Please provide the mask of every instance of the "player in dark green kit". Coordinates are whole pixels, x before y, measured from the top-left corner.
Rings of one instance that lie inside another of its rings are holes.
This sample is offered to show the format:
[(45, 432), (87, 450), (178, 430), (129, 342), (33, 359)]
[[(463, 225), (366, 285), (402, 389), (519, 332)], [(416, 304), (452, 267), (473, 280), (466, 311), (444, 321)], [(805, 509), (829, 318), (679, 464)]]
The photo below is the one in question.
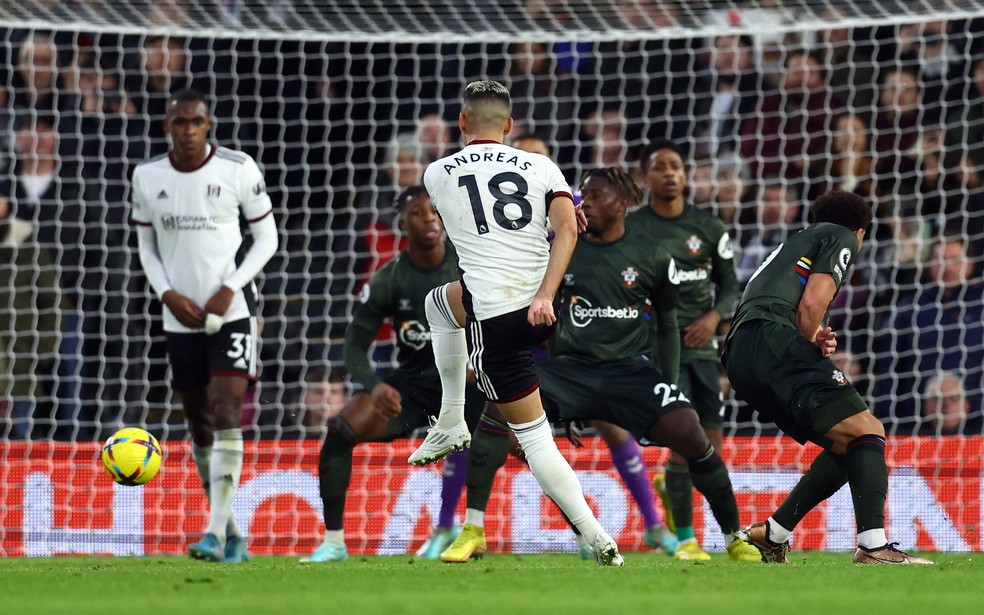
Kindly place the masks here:
[(808, 512), (849, 482), (854, 504), (859, 546), (854, 556), (854, 563), (931, 564), (930, 560), (904, 553), (887, 541), (884, 526), (884, 507), (888, 485), (884, 428), (842, 372), (829, 358), (836, 348), (836, 333), (824, 325), (827, 310), (860, 250), (866, 229), (872, 221), (872, 208), (863, 198), (849, 192), (835, 191), (820, 196), (811, 207), (812, 224), (775, 249), (750, 278), (735, 314), (722, 357), (736, 395), (800, 443), (813, 442), (824, 449), (771, 518), (746, 528), (747, 538), (761, 550), (764, 561), (786, 563), (791, 532)]
[[(423, 186), (415, 186), (405, 190), (397, 199), (401, 217), (400, 227), (408, 235), (408, 248), (374, 274), (363, 288), (346, 335), (342, 358), (353, 380), (364, 388), (328, 424), (328, 432), (320, 454), (319, 477), (326, 529), (325, 540), (305, 562), (343, 561), (348, 557), (343, 530), (343, 518), (346, 492), (350, 483), (353, 447), (361, 442), (386, 441), (408, 436), (413, 430), (429, 425), (429, 416), (436, 416), (441, 404), (441, 386), (434, 360), (424, 308), (424, 297), (434, 288), (458, 278), (457, 259), (444, 238), (443, 226)], [(385, 319), (392, 319), (398, 349), (397, 368), (387, 378), (381, 378), (373, 371), (368, 358), (369, 349)], [(468, 385), (466, 389), (465, 417), (470, 428), (474, 430), (485, 403), (484, 398), (475, 386)]]
[[(722, 450), (723, 405), (719, 380), (719, 361), (716, 334), (719, 323), (730, 314), (738, 297), (740, 287), (735, 273), (730, 238), (722, 222), (686, 203), (687, 170), (682, 150), (670, 140), (658, 140), (649, 145), (640, 163), (650, 188), (648, 205), (627, 215), (626, 226), (649, 243), (659, 246), (671, 254), (678, 267), (679, 287), (677, 313), (681, 349), (679, 378), (675, 380), (692, 402), (707, 436), (716, 450)], [(696, 541), (692, 525), (693, 507), (693, 487), (686, 460), (674, 453), (670, 457), (665, 474), (658, 474), (654, 480), (654, 488), (664, 502), (666, 525), (675, 529), (680, 543), (674, 556), (678, 559), (705, 561), (711, 558)]]
[[(679, 339), (676, 320), (677, 270), (670, 254), (636, 238), (633, 231), (625, 229), (626, 207), (641, 200), (641, 193), (628, 174), (614, 167), (587, 171), (582, 181), (583, 210), (588, 222), (587, 231), (577, 245), (560, 290), (561, 307), (558, 325), (551, 342), (551, 359), (537, 365), (541, 393), (552, 419), (567, 421), (603, 420), (629, 430), (642, 444), (667, 446), (687, 460), (696, 487), (705, 497), (725, 536), (729, 558), (739, 561), (760, 561), (761, 555), (739, 532), (738, 510), (727, 469), (702, 430), (696, 413), (684, 393), (673, 383), (679, 364)], [(653, 348), (652, 328), (645, 314), (649, 301), (659, 324), (658, 359), (663, 371), (647, 357)], [(447, 552), (456, 555), (455, 546), (465, 546), (467, 527)], [(484, 475), (494, 481), (494, 472)], [(468, 485), (472, 488), (471, 465)]]

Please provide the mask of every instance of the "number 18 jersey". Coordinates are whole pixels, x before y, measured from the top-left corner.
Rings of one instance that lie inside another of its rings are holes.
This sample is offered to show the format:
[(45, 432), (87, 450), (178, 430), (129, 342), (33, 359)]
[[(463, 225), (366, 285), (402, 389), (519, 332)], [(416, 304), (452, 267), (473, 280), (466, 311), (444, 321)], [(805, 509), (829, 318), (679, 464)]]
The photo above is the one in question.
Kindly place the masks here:
[(474, 314), (477, 319), (484, 320), (529, 307), (542, 281), (549, 257), (547, 214), (550, 202), (557, 196), (571, 197), (570, 188), (556, 164), (545, 156), (526, 152), (492, 141), (473, 141), (459, 152), (431, 163), (424, 173), (424, 184), (441, 218), (458, 255), (463, 284), (471, 295)]

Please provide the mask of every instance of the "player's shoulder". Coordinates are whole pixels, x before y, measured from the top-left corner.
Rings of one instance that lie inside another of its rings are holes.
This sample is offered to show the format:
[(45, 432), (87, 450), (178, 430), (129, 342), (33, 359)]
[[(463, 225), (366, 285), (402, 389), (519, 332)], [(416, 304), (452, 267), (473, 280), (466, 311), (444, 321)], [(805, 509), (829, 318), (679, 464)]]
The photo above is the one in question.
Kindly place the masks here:
[(134, 170), (134, 173), (141, 172), (145, 172), (165, 166), (170, 166), (169, 153), (163, 153), (138, 163)]
[(223, 146), (217, 146), (215, 156), (217, 159), (224, 160), (237, 165), (245, 165), (252, 161), (252, 157), (245, 153), (240, 151), (231, 149)]

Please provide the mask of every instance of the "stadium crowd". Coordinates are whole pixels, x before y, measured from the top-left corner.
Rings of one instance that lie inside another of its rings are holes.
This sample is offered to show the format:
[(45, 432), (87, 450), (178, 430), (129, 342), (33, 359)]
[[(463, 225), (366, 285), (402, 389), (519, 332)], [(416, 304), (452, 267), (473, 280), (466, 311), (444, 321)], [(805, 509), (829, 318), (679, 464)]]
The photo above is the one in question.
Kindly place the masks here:
[[(0, 249), (0, 435), (5, 438), (97, 438), (124, 421), (169, 422), (163, 342), (156, 303), (135, 259), (135, 233), (129, 228), (128, 180), (137, 162), (168, 151), (160, 119), (170, 93), (191, 86), (212, 97), (216, 140), (250, 153), (263, 167), (281, 232), (281, 250), (267, 268), (263, 296), (263, 377), (247, 414), (258, 437), (317, 435), (332, 410), (316, 391), (337, 395), (341, 344), (354, 298), (368, 276), (397, 252), (401, 243), (394, 219), (394, 197), (419, 181), (425, 165), (455, 149), (462, 75), (483, 75), (506, 83), (515, 101), (513, 137), (526, 132), (544, 136), (572, 186), (586, 168), (615, 165), (638, 173), (638, 155), (650, 140), (666, 137), (689, 146), (691, 202), (722, 219), (735, 242), (739, 281), (745, 282), (773, 248), (808, 223), (805, 204), (827, 189), (844, 189), (872, 200), (876, 215), (865, 254), (830, 312), (831, 324), (841, 334), (843, 371), (864, 384), (874, 410), (891, 434), (981, 434), (984, 381), (984, 287), (980, 249), (984, 228), (984, 26), (981, 20), (810, 30), (777, 37), (741, 34), (744, 19), (789, 21), (778, 9), (706, 15), (709, 24), (728, 24), (735, 30), (709, 38), (689, 35), (672, 3), (650, 3), (659, 13), (621, 15), (622, 20), (664, 24), (679, 35), (593, 42), (436, 43), (329, 43), (283, 39), (227, 38), (7, 28), (0, 31)], [(762, 432), (747, 411), (732, 402), (725, 433)], [(548, 2), (529, 2), (528, 18), (564, 22)], [(161, 26), (190, 27), (196, 15), (178, 11), (161, 15)], [(385, 336), (375, 348), (378, 362), (391, 361)]]

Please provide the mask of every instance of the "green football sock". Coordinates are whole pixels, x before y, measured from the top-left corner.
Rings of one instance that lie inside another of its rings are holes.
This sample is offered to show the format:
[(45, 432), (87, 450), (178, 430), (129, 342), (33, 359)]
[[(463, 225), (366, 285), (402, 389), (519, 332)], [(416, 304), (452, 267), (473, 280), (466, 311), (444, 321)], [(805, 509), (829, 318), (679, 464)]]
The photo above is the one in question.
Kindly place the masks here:
[(679, 540), (686, 540), (694, 537), (694, 532), (692, 527), (693, 507), (693, 484), (688, 466), (669, 462), (665, 470), (665, 489), (670, 502), (671, 512)]
[(327, 530), (341, 530), (343, 526), (343, 520), (346, 494), (351, 478), (353, 445), (333, 425), (329, 425), (329, 429), (319, 457), (319, 483), (321, 496), (323, 503), (325, 525)]
[(858, 533), (873, 529), (884, 529), (884, 510), (888, 484), (888, 472), (885, 460), (885, 439), (880, 436), (868, 434), (854, 439), (848, 444), (845, 458), (847, 471), (855, 512)]
[(831, 496), (847, 482), (848, 474), (845, 456), (836, 455), (826, 450), (820, 453), (773, 515), (773, 519), (790, 532), (817, 505)]
[(485, 511), (498, 469), (505, 464), (509, 449), (508, 427), (483, 415), (478, 428), (474, 434), (469, 450), (466, 483), (466, 505), (469, 509)]
[(694, 486), (705, 497), (718, 524), (723, 533), (727, 535), (737, 531), (740, 527), (739, 514), (728, 471), (719, 454), (714, 450), (713, 446), (709, 446), (707, 451), (701, 458), (689, 462), (690, 472)]

